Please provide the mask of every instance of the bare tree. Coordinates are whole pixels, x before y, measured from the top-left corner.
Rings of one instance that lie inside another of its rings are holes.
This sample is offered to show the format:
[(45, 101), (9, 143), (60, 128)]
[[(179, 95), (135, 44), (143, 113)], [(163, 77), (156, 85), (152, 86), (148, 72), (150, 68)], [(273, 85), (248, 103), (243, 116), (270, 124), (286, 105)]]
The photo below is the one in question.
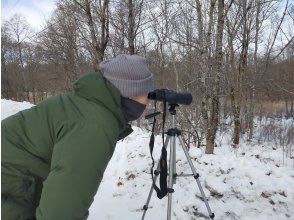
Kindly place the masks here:
[[(217, 1), (218, 8), (217, 9), (217, 16), (215, 44), (216, 45), (213, 57), (212, 54), (213, 49), (211, 45), (212, 40), (213, 20), (215, 8), (216, 0), (211, 0), (209, 10), (209, 18), (207, 30), (208, 30), (206, 41), (204, 41), (204, 32), (202, 17), (202, 6), (200, 1), (196, 1), (196, 6), (198, 26), (198, 31), (200, 54), (201, 70), (202, 74), (201, 79), (201, 89), (203, 93), (201, 109), (202, 109), (202, 115), (206, 137), (206, 153), (212, 154), (214, 150), (216, 133), (218, 127), (219, 113), (219, 105), (220, 79), (222, 72), (221, 68), (223, 60), (223, 53), (222, 49), (223, 43), (224, 21), (225, 15), (225, 8), (224, 1), (221, 0)], [(203, 28), (202, 30), (199, 28)]]
[(19, 67), (19, 74), (21, 74), (22, 79), (23, 83), (22, 83), (24, 91), (28, 92), (26, 75), (25, 74), (24, 69), (25, 65), (24, 48), (25, 41), (29, 36), (31, 31), (29, 26), (23, 15), (19, 14), (15, 14), (11, 19), (3, 25), (8, 27), (8, 32), (11, 36), (14, 42), (14, 46), (17, 52), (17, 55), (18, 59), (17, 59)]
[(78, 10), (76, 11), (76, 15), (80, 15), (86, 18), (87, 26), (90, 32), (91, 40), (91, 46), (94, 57), (93, 62), (94, 70), (97, 71), (99, 63), (103, 60), (105, 53), (106, 48), (109, 40), (109, 0), (100, 1), (96, 1), (82, 0), (81, 1), (75, 0), (74, 2), (79, 6), (82, 11)]
[(144, 25), (146, 21), (143, 22), (143, 10), (145, 6), (144, 0), (125, 0), (121, 1), (114, 1), (112, 15), (111, 24), (113, 27), (113, 40), (112, 44), (113, 48), (113, 53), (127, 52), (130, 54), (138, 54), (138, 49), (136, 45), (136, 40), (141, 31), (140, 29)]

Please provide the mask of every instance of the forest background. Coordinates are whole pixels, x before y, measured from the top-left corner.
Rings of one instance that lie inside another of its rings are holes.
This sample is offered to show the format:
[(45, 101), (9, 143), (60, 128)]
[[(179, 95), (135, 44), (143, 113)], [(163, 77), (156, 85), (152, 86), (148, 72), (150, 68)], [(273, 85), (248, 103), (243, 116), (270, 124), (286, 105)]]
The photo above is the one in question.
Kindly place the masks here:
[[(205, 148), (205, 153), (212, 154), (217, 146), (216, 137), (218, 132), (230, 132), (232, 148), (237, 148), (242, 137), (249, 143), (271, 141), (277, 142), (292, 149), (294, 144), (294, 125), (281, 126), (280, 119), (294, 119), (294, 4), (288, 0), (116, 0), (58, 0), (52, 14), (46, 19), (45, 27), (35, 32), (22, 14), (15, 14), (1, 23), (1, 98), (19, 101), (28, 101), (35, 104), (51, 96), (71, 92), (73, 83), (83, 73), (98, 70), (99, 62), (122, 53), (138, 54), (147, 58), (150, 68), (155, 76), (157, 88), (166, 88), (181, 92), (190, 92), (193, 96), (193, 105), (180, 107), (177, 119), (184, 133), (184, 139), (187, 146), (194, 145)], [(265, 119), (270, 119), (258, 134), (254, 133), (256, 125)], [(149, 128), (148, 124), (142, 119), (136, 122), (136, 126)], [(152, 111), (151, 103), (147, 110)], [(159, 123), (157, 128), (159, 132), (161, 124)]]

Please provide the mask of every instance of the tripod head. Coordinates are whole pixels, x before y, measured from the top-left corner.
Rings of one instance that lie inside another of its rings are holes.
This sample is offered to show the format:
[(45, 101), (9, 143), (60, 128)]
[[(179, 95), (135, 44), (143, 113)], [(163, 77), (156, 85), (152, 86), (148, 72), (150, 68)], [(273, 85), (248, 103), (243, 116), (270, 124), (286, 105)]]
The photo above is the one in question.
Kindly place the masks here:
[(171, 115), (176, 115), (176, 107), (180, 107), (179, 106), (178, 104), (169, 104), (169, 109), (168, 109)]
[[(180, 107), (179, 106), (178, 104), (169, 104), (169, 108), (168, 109), (171, 115), (176, 115), (176, 107)], [(145, 119), (155, 118), (157, 116), (161, 114), (163, 114), (163, 112), (156, 111), (152, 113), (145, 116)]]

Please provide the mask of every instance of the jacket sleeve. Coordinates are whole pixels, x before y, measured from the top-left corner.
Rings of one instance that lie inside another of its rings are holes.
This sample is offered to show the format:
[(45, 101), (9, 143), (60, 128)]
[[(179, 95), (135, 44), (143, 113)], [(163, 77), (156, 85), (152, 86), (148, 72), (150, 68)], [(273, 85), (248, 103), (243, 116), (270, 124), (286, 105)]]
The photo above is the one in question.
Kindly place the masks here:
[(88, 215), (88, 210), (96, 193), (106, 167), (113, 154), (117, 138), (115, 132), (105, 131), (100, 125), (93, 124), (80, 124), (72, 126), (69, 130), (55, 145), (53, 150), (50, 173), (47, 178), (43, 183), (43, 189), (39, 205), (36, 211), (36, 216), (38, 220), (53, 220), (57, 219), (62, 220), (78, 220), (85, 219)]

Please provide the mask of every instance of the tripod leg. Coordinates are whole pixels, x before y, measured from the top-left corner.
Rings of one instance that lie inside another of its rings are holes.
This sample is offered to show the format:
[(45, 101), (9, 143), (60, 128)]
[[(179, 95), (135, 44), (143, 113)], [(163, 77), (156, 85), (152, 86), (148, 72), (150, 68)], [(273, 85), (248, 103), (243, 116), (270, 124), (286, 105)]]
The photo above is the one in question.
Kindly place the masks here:
[[(173, 145), (174, 149), (173, 156), (174, 163), (173, 164), (173, 176), (177, 175), (176, 174), (176, 137), (175, 140), (175, 144)], [(173, 184), (176, 184), (176, 178), (173, 178)]]
[(212, 213), (208, 202), (202, 187), (199, 180), (199, 174), (197, 173), (195, 168), (193, 164), (187, 149), (186, 149), (183, 141), (181, 136), (178, 136), (179, 140), (188, 162), (191, 169), (193, 173), (194, 177), (196, 180), (198, 187), (200, 191), (205, 204), (209, 214), (209, 216), (212, 220), (214, 217), (214, 213)]
[[(154, 189), (153, 183), (152, 183), (149, 193), (147, 200), (144, 206), (143, 207), (144, 212), (143, 213), (141, 220), (144, 220), (149, 204), (153, 193)], [(157, 167), (154, 173), (155, 173), (154, 179), (153, 179), (155, 183), (157, 179), (159, 174), (160, 168), (160, 158), (157, 165)], [(167, 148), (170, 138), (170, 136), (167, 136), (165, 142), (165, 148)]]
[[(174, 178), (173, 171), (174, 173), (175, 161), (174, 153), (175, 147), (175, 140), (176, 142), (175, 136), (171, 136), (170, 151), (170, 156), (169, 154), (170, 159), (169, 164), (169, 177), (168, 188), (169, 190), (173, 188)], [(171, 218), (171, 214), (172, 196), (172, 192), (168, 192), (168, 203), (167, 216), (167, 220), (170, 220)]]

